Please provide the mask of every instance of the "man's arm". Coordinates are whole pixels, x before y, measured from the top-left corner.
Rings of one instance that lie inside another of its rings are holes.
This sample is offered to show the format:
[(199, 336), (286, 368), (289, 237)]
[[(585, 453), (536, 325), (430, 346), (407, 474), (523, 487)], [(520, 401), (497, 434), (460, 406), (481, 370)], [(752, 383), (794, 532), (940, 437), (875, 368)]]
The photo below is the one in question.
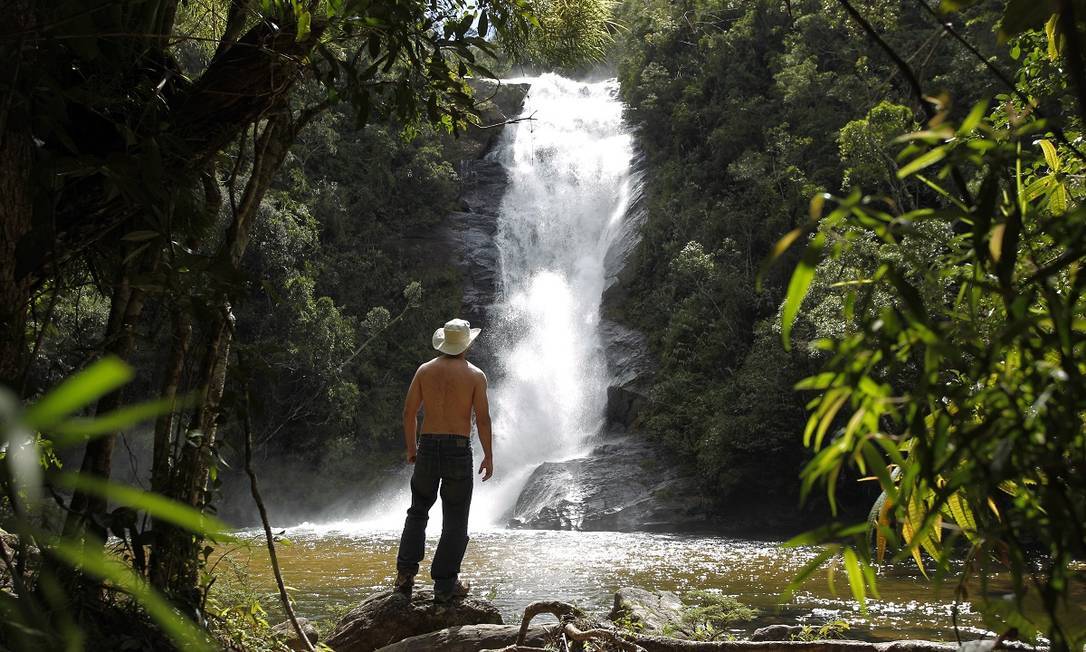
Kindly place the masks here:
[(493, 474), (492, 443), (492, 431), (487, 394), (487, 381), (485, 373), (480, 372), (479, 377), (473, 392), (473, 406), (479, 438), (483, 450), (484, 456), (479, 469), (479, 473), (483, 473), (483, 481), (488, 480)]
[(418, 413), (422, 403), (422, 397), (420, 383), (421, 368), (416, 373), (410, 385), (405, 401), (403, 416), (403, 429), (407, 463), (414, 464), (417, 453), (417, 423)]

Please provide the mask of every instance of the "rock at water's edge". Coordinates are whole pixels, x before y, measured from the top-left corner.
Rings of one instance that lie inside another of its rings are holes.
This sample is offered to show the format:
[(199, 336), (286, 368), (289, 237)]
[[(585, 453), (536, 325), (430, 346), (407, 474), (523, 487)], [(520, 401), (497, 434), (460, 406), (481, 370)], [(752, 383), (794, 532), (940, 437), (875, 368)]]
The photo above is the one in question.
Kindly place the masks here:
[[(495, 648), (501, 648), (515, 643), (520, 627), (515, 625), (502, 625), (483, 624), (453, 627), (409, 638), (379, 649), (377, 652), (430, 652), (438, 649), (444, 652), (475, 652)], [(529, 628), (525, 644), (534, 647), (542, 647), (548, 638), (548, 631), (545, 627), (534, 626)]]
[[(665, 630), (673, 629), (681, 622), (685, 606), (676, 593), (668, 591), (650, 591), (635, 587), (624, 587), (615, 593), (614, 604), (608, 618), (613, 621), (628, 620), (644, 634), (665, 634)], [(675, 636), (670, 632), (666, 632), (669, 636)]]
[(428, 590), (415, 591), (411, 599), (392, 591), (385, 591), (371, 595), (340, 620), (335, 629), (325, 642), (334, 652), (369, 652), (411, 637), (457, 626), (485, 624), (503, 624), (502, 618), (496, 607), (490, 602), (470, 596), (447, 605), (438, 605), (433, 602), (433, 592)]
[[(277, 637), (284, 639), (285, 644), (292, 650), (302, 651), (307, 649), (300, 639), (291, 622), (288, 620), (271, 627), (273, 632)], [(307, 619), (299, 617), (297, 620), (299, 625), (311, 644), (315, 644), (319, 639), (319, 633), (315, 626)]]
[(750, 638), (751, 641), (787, 641), (792, 640), (792, 636), (800, 634), (803, 630), (803, 626), (797, 625), (774, 624), (756, 629), (752, 634)]
[(689, 470), (669, 461), (667, 453), (657, 445), (627, 435), (600, 445), (583, 458), (542, 464), (533, 472), (516, 502), (509, 526), (531, 529), (552, 529), (598, 531), (701, 531), (712, 529), (708, 517), (710, 510), (699, 490), (697, 480)]

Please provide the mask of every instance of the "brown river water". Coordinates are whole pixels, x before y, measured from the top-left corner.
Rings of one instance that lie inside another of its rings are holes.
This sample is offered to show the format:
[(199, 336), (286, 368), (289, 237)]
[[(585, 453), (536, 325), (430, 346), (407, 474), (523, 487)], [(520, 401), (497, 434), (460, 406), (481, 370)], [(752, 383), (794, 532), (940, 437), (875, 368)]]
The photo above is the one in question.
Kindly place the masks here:
[[(761, 612), (757, 620), (734, 629), (739, 637), (759, 626), (780, 622), (818, 625), (831, 620), (846, 619), (851, 625), (850, 637), (871, 639), (918, 638), (953, 641), (953, 585), (935, 586), (904, 565), (881, 572), (878, 583), (881, 599), (869, 599), (866, 613), (850, 598), (844, 573), (837, 573), (836, 592), (832, 591), (825, 573), (818, 573), (785, 602), (781, 594), (799, 568), (815, 553), (810, 549), (786, 549), (778, 543), (719, 537), (665, 534), (491, 529), (473, 532), (461, 574), (473, 584), (473, 593), (494, 601), (507, 622), (518, 622), (525, 605), (537, 600), (565, 600), (601, 616), (610, 609), (616, 589), (627, 586), (680, 592), (706, 589), (734, 596)], [(375, 591), (390, 587), (394, 578), (398, 532), (363, 530), (344, 524), (288, 528), (283, 535), (291, 543), (277, 547), (286, 585), (290, 586), (300, 615), (321, 620), (341, 613)], [(245, 531), (241, 538), (252, 543), (229, 552), (228, 559), (248, 570), (250, 581), (262, 590), (274, 591), (274, 583), (262, 538), (257, 531)], [(966, 604), (960, 604), (958, 616), (959, 632), (963, 638), (975, 638), (984, 631), (980, 617)], [(428, 588), (425, 560), (419, 580)], [(429, 539), (427, 551), (431, 554), (437, 538)]]

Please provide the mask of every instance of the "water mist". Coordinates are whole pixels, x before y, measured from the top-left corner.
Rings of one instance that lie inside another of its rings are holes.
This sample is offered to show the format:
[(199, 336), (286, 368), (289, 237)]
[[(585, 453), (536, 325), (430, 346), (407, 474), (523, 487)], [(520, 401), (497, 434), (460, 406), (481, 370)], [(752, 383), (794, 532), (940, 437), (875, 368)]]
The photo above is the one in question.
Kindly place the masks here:
[[(491, 156), (498, 158), (510, 177), (499, 212), (497, 240), (501, 271), (497, 301), (488, 312), (489, 322), (483, 332), (498, 369), (485, 369), (492, 380), (489, 393), (494, 429), (495, 478), (484, 484), (477, 482), (472, 506), (471, 527), (502, 527), (531, 473), (541, 462), (567, 460), (583, 452), (602, 429), (609, 377), (599, 332), (600, 304), (606, 280), (605, 257), (614, 240), (620, 236), (631, 194), (633, 139), (623, 120), (616, 80), (586, 83), (547, 74), (510, 82), (530, 84), (520, 121), (507, 127)], [(367, 511), (356, 527), (395, 530), (401, 527), (409, 498), (407, 471)], [(441, 510), (434, 506), (428, 531), (437, 534)], [(474, 443), (476, 465), (482, 456), (477, 439)]]

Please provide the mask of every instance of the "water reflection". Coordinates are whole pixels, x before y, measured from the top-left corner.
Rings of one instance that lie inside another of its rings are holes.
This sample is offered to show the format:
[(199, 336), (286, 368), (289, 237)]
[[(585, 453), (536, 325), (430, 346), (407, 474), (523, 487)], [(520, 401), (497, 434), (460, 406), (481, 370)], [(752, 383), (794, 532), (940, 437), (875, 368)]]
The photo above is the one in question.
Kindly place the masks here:
[[(859, 637), (881, 639), (912, 637), (954, 640), (952, 587), (937, 588), (902, 567), (880, 578), (881, 599), (869, 601), (867, 615), (849, 598), (842, 573), (838, 595), (831, 593), (823, 574), (805, 584), (787, 604), (780, 604), (782, 593), (791, 578), (814, 553), (809, 549), (788, 550), (774, 543), (716, 537), (635, 533), (494, 530), (474, 532), (463, 567), (464, 576), (474, 584), (476, 594), (493, 600), (508, 622), (518, 620), (523, 607), (534, 600), (563, 599), (602, 616), (610, 609), (615, 591), (624, 586), (680, 591), (710, 589), (734, 596), (763, 612), (758, 621), (735, 631), (742, 633), (772, 622), (820, 623), (840, 618), (848, 620)], [(319, 618), (353, 604), (374, 591), (388, 588), (393, 581), (398, 532), (362, 530), (344, 523), (318, 526), (304, 525), (286, 531), (294, 545), (280, 548), (279, 557), (301, 615)], [(233, 553), (234, 558), (248, 564), (254, 581), (272, 591), (273, 584), (265, 553), (258, 543), (249, 550)], [(966, 604), (959, 607), (959, 622), (966, 634), (980, 631), (980, 619)], [(436, 539), (430, 538), (427, 551), (432, 553)]]

